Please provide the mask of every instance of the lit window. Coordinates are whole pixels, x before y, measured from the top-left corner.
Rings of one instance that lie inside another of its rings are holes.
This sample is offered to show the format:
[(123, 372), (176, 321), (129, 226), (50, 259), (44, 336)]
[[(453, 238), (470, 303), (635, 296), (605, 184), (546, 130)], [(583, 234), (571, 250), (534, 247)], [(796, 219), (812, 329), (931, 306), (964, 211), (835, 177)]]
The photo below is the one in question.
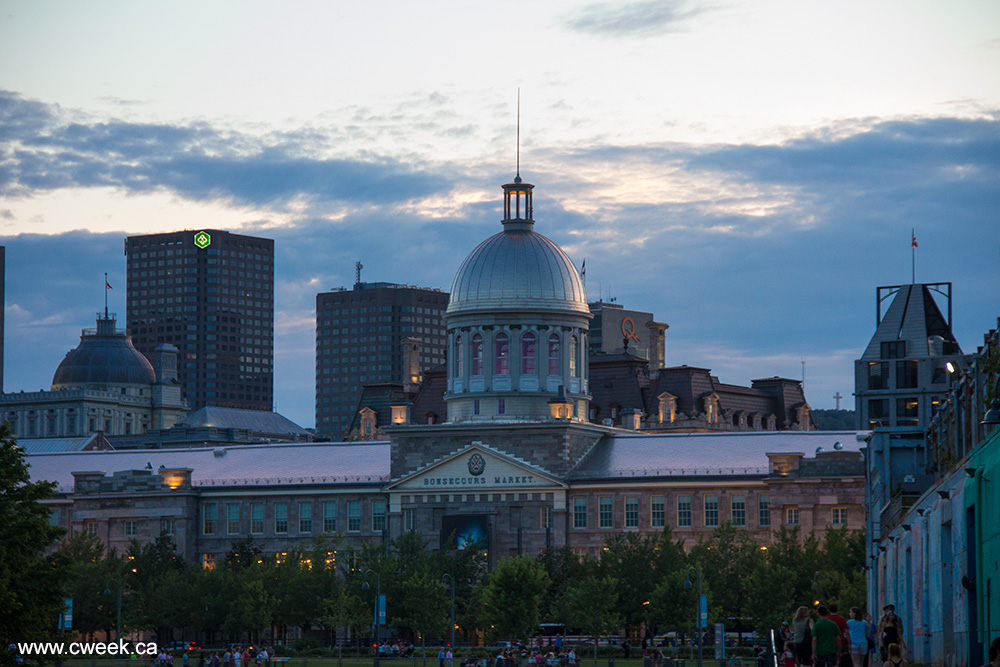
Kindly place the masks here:
[(536, 372), (536, 338), (533, 333), (529, 332), (522, 337), (522, 374), (527, 375), (534, 375)]
[(501, 332), (496, 335), (495, 342), (495, 365), (494, 372), (498, 375), (505, 375), (509, 374), (509, 338), (507, 333)]
[(215, 553), (205, 553), (202, 560), (203, 564), (203, 568), (207, 570), (214, 570), (216, 566)]

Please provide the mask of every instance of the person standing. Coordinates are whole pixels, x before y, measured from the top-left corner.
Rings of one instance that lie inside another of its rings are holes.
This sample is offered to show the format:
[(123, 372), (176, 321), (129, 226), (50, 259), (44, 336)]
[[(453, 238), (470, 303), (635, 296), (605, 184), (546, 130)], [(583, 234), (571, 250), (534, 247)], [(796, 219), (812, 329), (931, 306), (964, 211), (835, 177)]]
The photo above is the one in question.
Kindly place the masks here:
[(847, 620), (849, 643), (849, 649), (853, 665), (853, 667), (864, 667), (865, 658), (868, 652), (868, 624), (864, 619), (861, 610), (857, 607), (852, 607), (850, 611), (851, 618)]
[(849, 641), (847, 620), (838, 613), (838, 607), (836, 603), (831, 603), (828, 605), (829, 613), (829, 619), (837, 624), (841, 631), (841, 643), (842, 651), (838, 658), (838, 663), (839, 667), (852, 667), (852, 660), (849, 654)]
[(904, 645), (903, 640), (903, 625), (901, 619), (894, 613), (894, 605), (888, 604), (883, 609), (884, 614), (879, 624), (878, 632), (882, 648), (883, 661), (888, 660), (888, 647), (892, 644), (898, 644), (902, 650)]
[(902, 649), (899, 644), (893, 643), (888, 646), (888, 659), (883, 663), (883, 667), (909, 667), (907, 662), (902, 655)]
[(836, 667), (842, 651), (841, 638), (841, 631), (838, 625), (829, 618), (829, 610), (824, 606), (820, 606), (817, 611), (820, 617), (813, 625), (811, 633), (812, 637), (812, 655), (814, 664), (818, 667)]
[(988, 655), (990, 661), (982, 667), (1000, 667), (1000, 637), (996, 637), (990, 645)]
[(809, 609), (804, 606), (800, 606), (796, 612), (795, 616), (792, 621), (792, 640), (796, 646), (797, 667), (807, 667), (811, 665), (812, 647), (811, 635), (812, 621), (809, 614)]

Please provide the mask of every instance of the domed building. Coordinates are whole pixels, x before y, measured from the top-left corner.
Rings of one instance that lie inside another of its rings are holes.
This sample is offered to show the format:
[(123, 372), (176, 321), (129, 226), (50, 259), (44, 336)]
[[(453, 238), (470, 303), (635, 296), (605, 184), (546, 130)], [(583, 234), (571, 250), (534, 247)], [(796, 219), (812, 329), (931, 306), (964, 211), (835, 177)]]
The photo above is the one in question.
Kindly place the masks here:
[(533, 230), (532, 184), (524, 183), (518, 174), (513, 183), (504, 184), (504, 209), (503, 230), (480, 243), (463, 262), (455, 277), (446, 314), (450, 351), (446, 400), (449, 423), (503, 419), (586, 419), (589, 400), (586, 356), (588, 327), (591, 316), (583, 283), (572, 261), (555, 243)]
[(120, 436), (140, 434), (149, 430), (170, 428), (187, 415), (187, 407), (181, 396), (177, 376), (177, 347), (162, 344), (155, 351), (155, 367), (134, 346), (126, 330), (116, 328), (116, 318), (106, 312), (97, 315), (96, 328), (82, 330), (79, 345), (68, 352), (55, 371), (50, 391), (6, 393), (0, 396), (0, 416), (9, 423), (14, 435), (20, 439), (63, 438), (101, 433), (105, 436)]

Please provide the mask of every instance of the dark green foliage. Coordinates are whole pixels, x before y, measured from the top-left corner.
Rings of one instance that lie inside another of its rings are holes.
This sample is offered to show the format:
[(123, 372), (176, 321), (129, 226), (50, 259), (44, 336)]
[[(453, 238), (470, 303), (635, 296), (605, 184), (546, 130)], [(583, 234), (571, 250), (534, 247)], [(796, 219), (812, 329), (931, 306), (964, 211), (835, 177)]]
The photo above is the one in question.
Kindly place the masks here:
[(817, 426), (817, 430), (828, 431), (833, 431), (856, 430), (857, 428), (855, 413), (853, 410), (827, 410), (813, 409), (811, 414)]

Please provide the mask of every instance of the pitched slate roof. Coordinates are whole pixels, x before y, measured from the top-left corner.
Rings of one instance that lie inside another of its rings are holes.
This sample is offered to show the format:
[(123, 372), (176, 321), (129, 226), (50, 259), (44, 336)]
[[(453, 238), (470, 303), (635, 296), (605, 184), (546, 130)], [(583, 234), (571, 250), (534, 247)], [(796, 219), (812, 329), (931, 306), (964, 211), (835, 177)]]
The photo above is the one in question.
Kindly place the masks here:
[(424, 371), (424, 380), (411, 408), (411, 423), (418, 424), (427, 424), (428, 414), (434, 414), (436, 423), (442, 423), (447, 421), (447, 405), (444, 399), (444, 394), (447, 388), (446, 365), (440, 365)]
[(361, 395), (354, 411), (351, 424), (346, 432), (351, 433), (361, 428), (361, 421), (360, 410), (365, 407), (371, 408), (376, 414), (376, 429), (391, 425), (391, 405), (404, 402), (403, 386), (397, 383), (374, 383), (363, 386)]
[(226, 448), (206, 448), (80, 452), (68, 453), (32, 454), (26, 457), (33, 481), (44, 480), (57, 482), (61, 491), (73, 490), (73, 471), (104, 471), (109, 474), (125, 470), (140, 470), (149, 467), (155, 472), (162, 466), (169, 468), (192, 468), (192, 485), (201, 487), (339, 483), (380, 483), (388, 480), (390, 468), (390, 446), (388, 442), (369, 443), (308, 443), (261, 445), (244, 445)]
[(825, 451), (836, 451), (835, 443), (840, 443), (843, 451), (860, 451), (868, 432), (842, 431), (775, 432), (616, 434), (603, 439), (570, 474), (569, 479), (575, 481), (646, 477), (678, 477), (728, 475), (764, 475), (768, 473), (767, 453), (783, 453), (800, 452), (812, 457), (820, 447)]
[(96, 432), (90, 435), (75, 437), (49, 438), (19, 438), (17, 444), (28, 454), (34, 454), (64, 452), (77, 452), (89, 449), (112, 449), (107, 441)]

